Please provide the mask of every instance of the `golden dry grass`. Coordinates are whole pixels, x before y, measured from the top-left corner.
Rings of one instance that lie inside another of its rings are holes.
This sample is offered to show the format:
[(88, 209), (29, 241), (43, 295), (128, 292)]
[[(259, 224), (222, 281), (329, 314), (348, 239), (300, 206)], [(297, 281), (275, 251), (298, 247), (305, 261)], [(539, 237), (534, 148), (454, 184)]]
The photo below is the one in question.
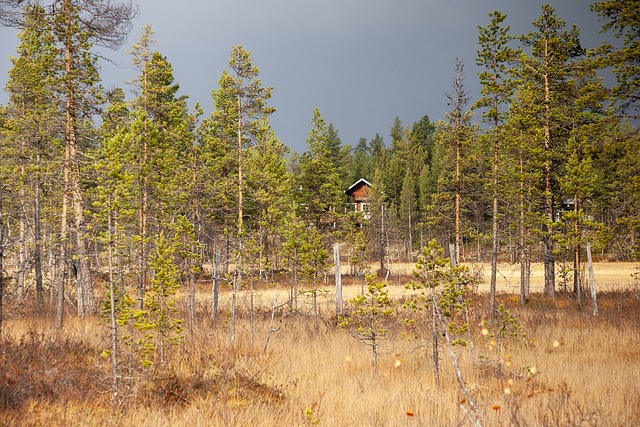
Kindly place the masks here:
[[(121, 407), (111, 405), (109, 360), (99, 356), (109, 343), (105, 322), (97, 318), (79, 319), (69, 315), (63, 332), (55, 339), (51, 319), (29, 314), (29, 310), (5, 320), (0, 361), (0, 425), (31, 426), (219, 426), (287, 426), (310, 425), (337, 426), (446, 426), (465, 425), (463, 411), (458, 407), (463, 398), (444, 347), (441, 351), (441, 385), (434, 384), (428, 319), (418, 318), (415, 329), (425, 337), (409, 340), (400, 334), (402, 327), (398, 326), (390, 332), (376, 370), (372, 368), (370, 349), (333, 324), (334, 306), (331, 293), (320, 299), (322, 320), (316, 332), (308, 301), (301, 297), (301, 313), (285, 315), (282, 328), (273, 334), (266, 353), (262, 352), (267, 330), (273, 294), (280, 291), (279, 301), (284, 301), (288, 292), (285, 288), (257, 290), (255, 324), (251, 327), (247, 292), (240, 297), (237, 340), (234, 346), (229, 345), (228, 293), (222, 296), (221, 314), (214, 322), (207, 316), (208, 285), (202, 284), (198, 294), (199, 308), (197, 328), (185, 344), (173, 349), (168, 365), (135, 377), (122, 397)], [(517, 295), (501, 294), (498, 300), (521, 319), (527, 338), (506, 342), (502, 359), (508, 365), (504, 371), (497, 371), (492, 363), (473, 363), (471, 348), (457, 348), (463, 375), (486, 425), (569, 426), (632, 426), (640, 416), (640, 399), (638, 395), (640, 348), (640, 295), (637, 290), (600, 293), (598, 318), (592, 316), (589, 304), (580, 310), (570, 293), (549, 300), (536, 293), (527, 307), (519, 308)], [(486, 294), (473, 295), (471, 318), (473, 348), (476, 356), (498, 357), (480, 332), (480, 323), (486, 311)], [(345, 288), (346, 295), (356, 294), (361, 288), (356, 283)], [(393, 294), (402, 295), (404, 287), (393, 285)]]

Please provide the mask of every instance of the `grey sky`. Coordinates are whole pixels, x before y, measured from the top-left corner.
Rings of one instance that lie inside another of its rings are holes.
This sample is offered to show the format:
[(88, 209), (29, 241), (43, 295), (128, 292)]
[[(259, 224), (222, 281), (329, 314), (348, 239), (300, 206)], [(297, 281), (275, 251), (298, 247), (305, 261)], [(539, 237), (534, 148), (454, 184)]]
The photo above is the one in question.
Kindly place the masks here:
[[(285, 144), (300, 152), (304, 151), (314, 107), (318, 107), (326, 122), (334, 124), (343, 143), (355, 145), (360, 137), (371, 138), (379, 132), (389, 144), (389, 130), (396, 115), (407, 125), (427, 114), (433, 122), (442, 118), (447, 109), (445, 93), (451, 91), (454, 63), (457, 56), (465, 62), (465, 85), (473, 100), (478, 97), (479, 89), (475, 60), (477, 45), (477, 25), (487, 25), (489, 11), (498, 10), (505, 14), (514, 34), (525, 33), (532, 29), (531, 22), (540, 16), (540, 6), (544, 3), (552, 4), (561, 18), (580, 27), (583, 45), (588, 48), (599, 44), (605, 39), (599, 32), (601, 26), (586, 0), (539, 1), (535, 0), (281, 0), (258, 1), (240, 0), (222, 2), (209, 0), (137, 0), (140, 12), (128, 41), (119, 51), (105, 53), (119, 65), (102, 63), (103, 84), (107, 87), (121, 86), (135, 75), (129, 66), (130, 57), (123, 50), (139, 38), (142, 26), (149, 22), (155, 31), (156, 49), (172, 62), (176, 82), (180, 84), (181, 93), (189, 96), (189, 107), (198, 100), (207, 114), (212, 110), (210, 92), (216, 87), (218, 78), (226, 67), (231, 45), (241, 44), (252, 53), (253, 63), (260, 68), (263, 85), (274, 87), (271, 103), (277, 110), (270, 120), (276, 133)], [(10, 63), (8, 56), (14, 54), (17, 41), (15, 30), (0, 27), (0, 85), (6, 85)], [(1, 93), (0, 103), (6, 103), (6, 93)]]

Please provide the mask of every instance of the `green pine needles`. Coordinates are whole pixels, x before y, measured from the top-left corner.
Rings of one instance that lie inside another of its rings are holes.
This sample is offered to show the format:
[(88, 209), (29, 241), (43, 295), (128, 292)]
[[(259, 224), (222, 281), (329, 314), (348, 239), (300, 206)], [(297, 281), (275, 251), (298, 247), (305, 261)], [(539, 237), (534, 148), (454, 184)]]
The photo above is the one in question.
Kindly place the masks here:
[(372, 353), (372, 365), (377, 368), (377, 360), (380, 353), (381, 347), (391, 326), (395, 322), (392, 316), (395, 310), (395, 304), (389, 297), (386, 283), (382, 282), (376, 282), (376, 275), (370, 274), (365, 277), (367, 292), (350, 300), (353, 309), (350, 314), (340, 319), (340, 326), (349, 330), (352, 335), (358, 340), (370, 348)]
[(175, 258), (178, 247), (177, 239), (168, 240), (162, 231), (156, 242), (156, 249), (151, 255), (149, 263), (150, 268), (154, 274), (151, 283), (151, 289), (145, 294), (144, 309), (138, 311), (134, 325), (138, 330), (147, 331), (140, 350), (148, 357), (144, 361), (151, 364), (154, 357), (159, 359), (160, 363), (164, 363), (167, 346), (181, 343), (184, 339), (182, 324), (183, 320), (177, 317), (177, 309), (175, 305), (180, 284), (180, 276), (178, 267), (175, 262)]

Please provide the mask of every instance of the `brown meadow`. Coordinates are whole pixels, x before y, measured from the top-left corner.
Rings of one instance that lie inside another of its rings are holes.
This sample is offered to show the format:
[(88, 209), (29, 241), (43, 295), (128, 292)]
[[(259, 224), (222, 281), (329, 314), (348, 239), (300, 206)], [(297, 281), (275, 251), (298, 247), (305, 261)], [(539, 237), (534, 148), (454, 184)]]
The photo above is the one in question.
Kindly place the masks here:
[[(172, 348), (167, 364), (143, 371), (133, 361), (122, 360), (120, 404), (112, 404), (110, 384), (110, 360), (101, 354), (109, 345), (107, 321), (98, 317), (80, 319), (68, 316), (63, 331), (55, 336), (51, 314), (36, 315), (30, 307), (7, 307), (5, 313), (0, 370), (0, 424), (16, 426), (218, 426), (293, 426), (304, 425), (349, 426), (451, 426), (468, 424), (461, 406), (466, 404), (445, 350), (440, 350), (441, 384), (434, 383), (429, 317), (396, 307), (397, 324), (387, 334), (377, 368), (373, 369), (369, 349), (335, 324), (335, 305), (331, 292), (320, 298), (320, 329), (315, 330), (308, 299), (300, 297), (299, 312), (282, 311), (282, 327), (273, 334), (264, 352), (274, 293), (279, 292), (278, 301), (285, 301), (289, 289), (269, 287), (255, 290), (253, 314), (247, 289), (241, 294), (235, 344), (229, 344), (229, 314), (225, 290), (220, 315), (213, 321), (208, 314), (210, 283), (199, 284), (196, 329), (186, 332), (186, 342)], [(526, 307), (520, 308), (518, 295), (502, 292), (497, 300), (519, 319), (526, 337), (505, 339), (502, 355), (495, 354), (491, 341), (482, 336), (480, 323), (486, 318), (487, 296), (482, 292), (471, 295), (469, 346), (456, 348), (465, 382), (482, 415), (483, 425), (546, 426), (632, 426), (640, 417), (640, 398), (637, 392), (640, 381), (640, 291), (632, 284), (621, 289), (599, 292), (599, 315), (594, 318), (589, 301), (580, 309), (572, 293), (560, 293), (552, 300), (535, 293)], [(389, 293), (402, 300), (405, 290), (401, 282), (411, 279), (393, 275)], [(358, 281), (345, 278), (345, 295), (356, 295), (361, 289)], [(417, 320), (410, 331), (400, 321), (409, 315)]]

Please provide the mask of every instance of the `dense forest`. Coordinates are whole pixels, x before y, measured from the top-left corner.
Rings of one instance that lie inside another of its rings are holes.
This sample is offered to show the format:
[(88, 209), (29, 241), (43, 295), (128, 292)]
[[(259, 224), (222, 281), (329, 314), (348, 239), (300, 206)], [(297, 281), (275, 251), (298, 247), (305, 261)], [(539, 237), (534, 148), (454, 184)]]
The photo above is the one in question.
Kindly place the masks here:
[[(498, 260), (521, 263), (524, 294), (530, 262), (545, 262), (545, 294), (552, 296), (556, 290), (555, 266), (560, 259), (573, 265), (574, 292), (582, 292), (580, 274), (587, 244), (603, 260), (631, 260), (640, 257), (640, 140), (638, 132), (638, 58), (640, 54), (640, 25), (636, 1), (614, 0), (595, 2), (591, 9), (600, 16), (604, 31), (615, 35), (618, 43), (587, 50), (581, 46), (579, 29), (566, 23), (546, 4), (528, 34), (512, 34), (502, 13), (493, 11), (478, 32), (477, 63), (483, 71), (477, 76), (465, 76), (463, 61), (452, 65), (449, 112), (436, 122), (427, 116), (409, 125), (397, 117), (388, 135), (361, 139), (355, 147), (343, 144), (334, 126), (324, 120), (319, 109), (313, 110), (305, 153), (290, 152), (270, 127), (272, 88), (264, 85), (247, 49), (233, 45), (226, 70), (221, 70), (208, 116), (198, 104), (191, 111), (174, 78), (170, 60), (154, 49), (153, 28), (147, 25), (129, 52), (138, 77), (121, 88), (103, 90), (95, 46), (115, 48), (123, 45), (136, 9), (128, 3), (62, 0), (45, 7), (38, 2), (0, 1), (2, 23), (20, 28), (19, 44), (6, 88), (9, 103), (0, 107), (0, 246), (1, 294), (18, 302), (32, 297), (42, 309), (55, 306), (57, 327), (63, 324), (65, 301), (74, 304), (80, 317), (99, 311), (98, 284), (106, 283), (113, 309), (152, 307), (161, 287), (184, 287), (193, 291), (197, 279), (220, 272), (222, 285), (240, 289), (251, 279), (273, 281), (274, 274), (289, 273), (299, 283), (314, 283), (328, 273), (331, 247), (338, 243), (356, 275), (371, 267), (399, 261), (413, 262), (432, 239), (453, 250), (456, 261), (486, 261), (492, 263), (492, 288), (495, 292), (495, 265)], [(367, 216), (355, 211), (344, 190), (362, 177), (372, 184)], [(477, 77), (483, 86), (480, 99), (469, 98), (463, 82)]]

